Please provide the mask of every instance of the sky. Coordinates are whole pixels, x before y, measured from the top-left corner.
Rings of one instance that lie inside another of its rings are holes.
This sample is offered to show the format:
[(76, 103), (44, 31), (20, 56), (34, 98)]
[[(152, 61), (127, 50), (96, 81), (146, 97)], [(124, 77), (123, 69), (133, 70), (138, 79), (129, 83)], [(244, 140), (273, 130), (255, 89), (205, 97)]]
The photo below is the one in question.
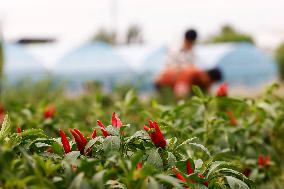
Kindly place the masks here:
[(172, 44), (179, 40), (182, 36), (184, 31), (188, 28), (194, 27), (199, 32), (201, 41), (205, 39), (219, 31), (222, 25), (229, 24), (243, 32), (252, 34), (258, 45), (264, 48), (274, 48), (284, 41), (284, 0), (177, 0), (0, 0), (0, 21), (4, 38), (9, 41), (13, 41), (22, 37), (54, 37), (61, 42), (73, 44), (83, 43), (91, 39), (100, 28), (115, 29), (118, 33), (121, 39), (129, 25), (139, 25), (143, 30), (144, 39), (147, 43), (160, 44)]

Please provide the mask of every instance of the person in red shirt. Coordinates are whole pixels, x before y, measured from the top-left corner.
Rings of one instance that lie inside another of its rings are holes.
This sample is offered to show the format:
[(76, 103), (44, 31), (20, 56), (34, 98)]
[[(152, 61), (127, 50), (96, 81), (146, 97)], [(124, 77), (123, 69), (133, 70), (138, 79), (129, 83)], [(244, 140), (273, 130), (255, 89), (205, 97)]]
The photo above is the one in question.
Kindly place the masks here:
[(167, 66), (156, 79), (155, 84), (158, 89), (165, 87), (170, 87), (174, 92), (177, 97), (182, 97), (187, 95), (190, 91), (192, 85), (196, 85), (200, 87), (203, 91), (208, 91), (210, 87), (213, 83), (222, 79), (222, 75), (219, 69), (215, 68), (211, 70), (205, 71), (199, 69), (193, 64), (195, 60), (194, 52), (194, 47), (196, 43), (197, 37), (197, 33), (194, 29), (190, 29), (185, 32), (183, 42), (180, 51), (173, 56), (169, 56), (167, 62)]
[(212, 69), (207, 71), (204, 71), (199, 69), (195, 66), (191, 64), (187, 65), (177, 67), (171, 66), (172, 67), (167, 67), (156, 79), (155, 84), (158, 89), (165, 87), (170, 87), (174, 92), (177, 97), (183, 97), (189, 94), (191, 89), (192, 85), (196, 85), (200, 87), (203, 91), (208, 92), (209, 89), (211, 85), (215, 82), (221, 81), (222, 79), (222, 75), (219, 69), (217, 68)]

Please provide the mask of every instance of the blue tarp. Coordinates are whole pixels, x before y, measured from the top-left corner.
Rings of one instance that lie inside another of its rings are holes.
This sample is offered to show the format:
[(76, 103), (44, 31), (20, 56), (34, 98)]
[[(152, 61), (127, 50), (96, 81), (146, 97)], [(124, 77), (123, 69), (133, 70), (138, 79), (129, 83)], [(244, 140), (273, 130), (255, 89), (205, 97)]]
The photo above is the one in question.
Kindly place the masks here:
[(5, 78), (8, 82), (12, 82), (13, 83), (25, 78), (29, 78), (35, 80), (43, 78), (43, 76), (47, 74), (47, 72), (44, 66), (26, 51), (22, 46), (14, 44), (4, 44), (4, 72)]
[(79, 84), (83, 82), (95, 80), (102, 82), (105, 85), (111, 86), (115, 83), (120, 83), (127, 82), (131, 80), (131, 74), (133, 74), (133, 70), (131, 68), (123, 59), (123, 58), (116, 54), (112, 46), (106, 44), (104, 43), (96, 42), (84, 45), (73, 51), (65, 55), (59, 62), (56, 66), (54, 72), (58, 77), (65, 79), (71, 82)]
[(248, 86), (254, 86), (263, 84), (268, 83), (276, 79), (278, 73), (276, 64), (272, 58), (254, 46), (249, 44), (240, 44), (235, 46), (235, 48), (226, 54), (218, 60), (217, 65), (221, 69), (224, 74), (225, 80), (232, 84), (240, 84)]

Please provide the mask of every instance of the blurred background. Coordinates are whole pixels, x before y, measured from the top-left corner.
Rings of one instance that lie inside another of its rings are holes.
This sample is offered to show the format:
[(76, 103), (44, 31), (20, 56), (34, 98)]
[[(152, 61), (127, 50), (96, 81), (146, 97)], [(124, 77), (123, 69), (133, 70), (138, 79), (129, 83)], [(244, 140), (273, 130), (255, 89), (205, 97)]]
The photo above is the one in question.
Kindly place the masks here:
[(39, 81), (47, 78), (57, 81), (64, 81), (70, 90), (78, 91), (85, 82), (99, 81), (107, 91), (118, 85), (129, 85), (134, 86), (142, 92), (150, 92), (154, 90), (154, 79), (165, 67), (167, 55), (173, 50), (178, 50), (181, 45), (185, 31), (190, 28), (194, 28), (198, 33), (198, 40), (194, 51), (197, 57), (195, 63), (201, 70), (206, 70), (216, 67), (220, 68), (225, 80), (231, 89), (232, 93), (250, 95), (255, 93), (271, 82), (281, 82), (281, 78), (284, 78), (284, 36), (283, 13), (284, 1), (278, 0), (264, 1), (252, 0), (248, 1), (218, 0), (213, 1), (201, 0), (179, 0), (175, 1), (149, 0), (102, 0), (0, 0), (1, 70), (4, 79), (2, 84), (15, 85), (29, 77), (29, 82)]

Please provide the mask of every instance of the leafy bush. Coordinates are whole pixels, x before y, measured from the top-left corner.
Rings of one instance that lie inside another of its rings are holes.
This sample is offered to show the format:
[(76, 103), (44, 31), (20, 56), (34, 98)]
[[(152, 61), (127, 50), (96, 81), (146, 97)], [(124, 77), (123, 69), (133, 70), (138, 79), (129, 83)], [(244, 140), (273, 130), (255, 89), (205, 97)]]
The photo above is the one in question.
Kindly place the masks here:
[[(177, 102), (173, 100), (166, 102), (157, 94), (142, 101), (132, 89), (126, 93), (117, 89), (109, 94), (105, 94), (98, 88), (89, 87), (87, 93), (73, 97), (68, 96), (60, 89), (51, 92), (42, 88), (42, 92), (34, 91), (28, 87), (24, 89), (10, 89), (3, 94), (3, 102), (4, 110), (1, 115), (8, 111), (10, 119), (5, 118), (0, 133), (0, 187), (5, 188), (182, 188), (186, 186), (190, 188), (255, 188), (282, 188), (284, 181), (283, 145), (284, 125), (284, 99), (273, 92), (279, 87), (275, 84), (268, 89), (266, 95), (253, 99), (234, 98), (227, 96), (228, 92), (218, 96), (203, 94), (197, 86), (193, 88), (194, 95), (188, 99)], [(17, 91), (20, 90), (22, 95), (20, 99)], [(157, 121), (147, 123), (150, 118)], [(111, 117), (111, 112), (118, 112)]]
[(209, 42), (214, 43), (234, 42), (245, 42), (254, 44), (254, 41), (252, 37), (246, 34), (240, 33), (235, 30), (235, 29), (230, 26), (224, 26), (219, 34), (211, 37), (209, 40)]
[(280, 45), (276, 50), (275, 54), (275, 58), (278, 64), (280, 74), (282, 81), (284, 78), (284, 43)]

